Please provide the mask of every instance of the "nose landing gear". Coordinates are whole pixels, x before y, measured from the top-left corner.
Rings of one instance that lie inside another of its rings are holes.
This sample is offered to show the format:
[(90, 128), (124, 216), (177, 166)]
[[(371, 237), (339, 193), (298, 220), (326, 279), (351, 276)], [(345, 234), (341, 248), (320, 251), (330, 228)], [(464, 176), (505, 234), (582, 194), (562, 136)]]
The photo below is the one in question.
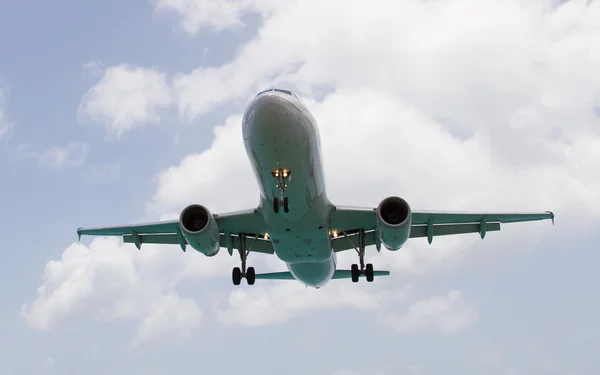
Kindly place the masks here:
[(287, 213), (289, 212), (289, 201), (288, 197), (285, 197), (285, 190), (289, 181), (291, 177), (291, 171), (284, 169), (279, 169), (272, 172), (272, 176), (278, 181), (276, 186), (280, 191), (280, 197), (273, 197), (273, 206), (275, 214), (279, 212), (280, 205), (283, 205), (284, 212)]

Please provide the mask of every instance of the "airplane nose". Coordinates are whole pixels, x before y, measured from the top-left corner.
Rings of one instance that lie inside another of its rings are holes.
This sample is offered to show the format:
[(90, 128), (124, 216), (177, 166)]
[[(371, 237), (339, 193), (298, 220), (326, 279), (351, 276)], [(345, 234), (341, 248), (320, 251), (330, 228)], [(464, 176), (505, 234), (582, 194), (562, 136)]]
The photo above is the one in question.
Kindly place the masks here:
[(299, 111), (290, 101), (280, 95), (268, 93), (257, 97), (246, 112), (244, 122), (247, 126), (251, 126), (255, 128), (264, 128), (267, 132), (275, 131), (279, 128), (294, 121), (295, 114)]
[(252, 110), (264, 113), (265, 112), (273, 111), (277, 111), (289, 107), (293, 107), (289, 101), (281, 96), (276, 94), (268, 93), (270, 94), (265, 94), (255, 99), (251, 109)]
[(259, 142), (254, 146), (267, 147), (272, 142), (279, 144), (287, 144), (286, 142), (293, 142), (296, 137), (304, 138), (303, 116), (302, 112), (289, 100), (281, 94), (281, 95), (272, 92), (263, 94), (257, 97), (248, 108), (243, 119), (243, 130), (244, 136), (247, 142)]

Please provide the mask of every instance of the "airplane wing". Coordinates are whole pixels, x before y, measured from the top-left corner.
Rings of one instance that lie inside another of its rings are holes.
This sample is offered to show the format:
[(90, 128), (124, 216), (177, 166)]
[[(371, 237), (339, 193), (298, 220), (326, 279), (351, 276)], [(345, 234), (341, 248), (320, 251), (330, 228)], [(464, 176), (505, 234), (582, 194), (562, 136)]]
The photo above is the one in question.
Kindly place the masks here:
[[(433, 211), (413, 211), (411, 230), (409, 238), (426, 237), (431, 245), (434, 236), (453, 235), (471, 233), (479, 233), (482, 239), (488, 231), (500, 231), (500, 223), (509, 223), (544, 220), (549, 218), (554, 224), (554, 215), (551, 211), (532, 213), (506, 213), (484, 212), (455, 212)], [(353, 249), (358, 242), (358, 231), (365, 230), (365, 246), (373, 245), (377, 243), (375, 236), (376, 216), (376, 208), (337, 206), (332, 212), (330, 218), (331, 228), (343, 235), (333, 239), (333, 247), (335, 252)]]
[[(246, 251), (257, 252), (269, 254), (275, 254), (270, 240), (264, 236), (267, 226), (262, 216), (254, 209), (222, 214), (213, 214), (220, 231), (220, 246), (228, 249), (230, 256), (234, 249), (239, 250), (240, 246), (240, 235), (250, 238), (250, 242), (246, 241)], [(83, 235), (110, 236), (122, 236), (124, 243), (134, 243), (140, 250), (143, 243), (154, 244), (170, 244), (179, 245), (184, 252), (188, 244), (181, 232), (178, 219), (151, 223), (91, 228), (77, 228), (79, 239)]]

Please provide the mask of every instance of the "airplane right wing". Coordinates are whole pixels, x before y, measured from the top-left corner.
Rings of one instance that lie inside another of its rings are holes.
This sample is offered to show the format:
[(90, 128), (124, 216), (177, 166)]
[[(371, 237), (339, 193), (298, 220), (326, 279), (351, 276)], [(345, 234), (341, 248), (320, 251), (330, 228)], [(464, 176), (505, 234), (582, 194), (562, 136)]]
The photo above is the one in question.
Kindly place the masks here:
[[(482, 239), (488, 231), (500, 231), (500, 223), (511, 223), (551, 219), (554, 224), (554, 214), (550, 211), (531, 213), (466, 212), (438, 211), (413, 211), (409, 238), (426, 237), (431, 245), (434, 237), (439, 236), (472, 233), (479, 233)], [(338, 206), (332, 212), (330, 218), (331, 228), (342, 235), (332, 239), (334, 252), (355, 249), (358, 242), (358, 231), (364, 231), (364, 246), (379, 245), (376, 233), (376, 208)]]

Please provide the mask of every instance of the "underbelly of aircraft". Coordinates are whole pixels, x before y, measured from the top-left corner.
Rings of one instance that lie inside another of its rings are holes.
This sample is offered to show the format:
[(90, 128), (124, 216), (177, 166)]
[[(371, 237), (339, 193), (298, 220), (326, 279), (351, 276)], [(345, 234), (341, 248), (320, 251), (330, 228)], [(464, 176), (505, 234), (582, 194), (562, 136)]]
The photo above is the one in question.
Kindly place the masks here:
[(333, 276), (336, 267), (335, 256), (332, 256), (329, 260), (319, 263), (305, 263), (287, 264), (288, 269), (297, 280), (309, 286), (318, 288), (324, 286)]

